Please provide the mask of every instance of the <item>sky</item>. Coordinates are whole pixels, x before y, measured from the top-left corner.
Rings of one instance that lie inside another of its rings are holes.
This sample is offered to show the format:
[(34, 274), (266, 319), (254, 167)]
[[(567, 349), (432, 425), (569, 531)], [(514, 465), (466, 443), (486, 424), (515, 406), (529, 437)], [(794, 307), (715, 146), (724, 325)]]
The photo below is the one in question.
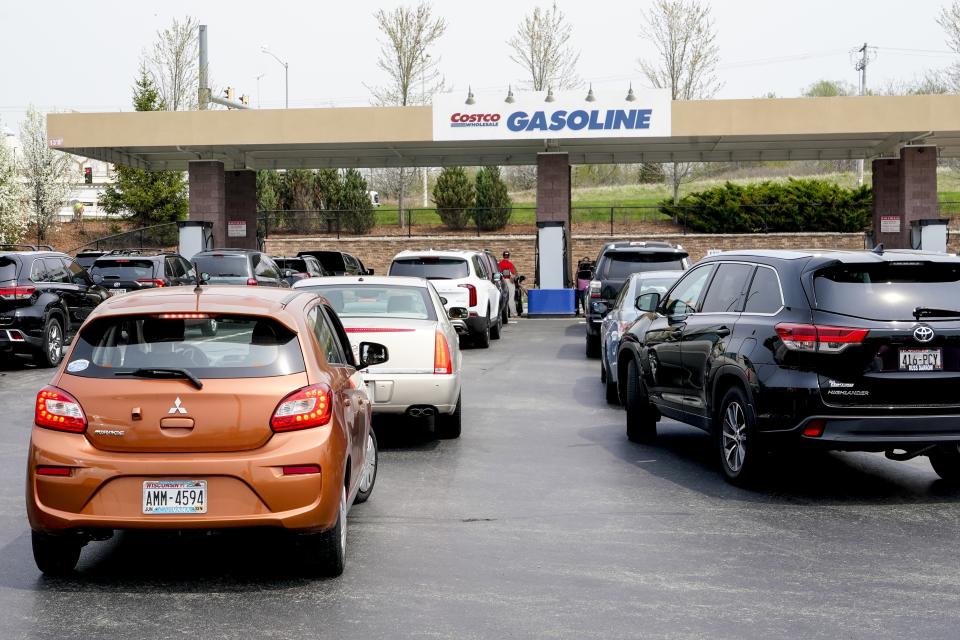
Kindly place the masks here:
[[(218, 86), (233, 86), (263, 108), (283, 108), (284, 81), (282, 65), (260, 51), (264, 43), (289, 63), (290, 107), (359, 106), (371, 103), (368, 87), (386, 80), (376, 66), (379, 36), (373, 14), (378, 9), (395, 7), (401, 2), (259, 1), (41, 0), (32, 2), (0, 1), (0, 122), (15, 130), (28, 104), (42, 110), (114, 111), (130, 109), (131, 87), (143, 52), (172, 18), (192, 15), (208, 26), (211, 77)], [(879, 48), (868, 68), (868, 86), (878, 87), (895, 80), (908, 80), (932, 68), (943, 68), (959, 57), (948, 53), (943, 33), (935, 19), (944, 0), (804, 0), (800, 3), (769, 0), (707, 0), (715, 19), (721, 60), (718, 73), (723, 84), (717, 98), (750, 98), (773, 92), (782, 98), (800, 95), (805, 87), (822, 78), (859, 83), (850, 51), (866, 42)], [(522, 69), (509, 59), (508, 41), (524, 14), (548, 0), (484, 0), (480, 2), (434, 0), (434, 11), (446, 20), (448, 27), (432, 54), (452, 91), (498, 91), (523, 80)], [(573, 26), (573, 44), (580, 52), (578, 75), (598, 93), (624, 94), (631, 80), (637, 89), (648, 86), (639, 70), (638, 58), (652, 56), (653, 49), (640, 35), (643, 11), (653, 3), (649, 0), (575, 2), (557, 0)]]

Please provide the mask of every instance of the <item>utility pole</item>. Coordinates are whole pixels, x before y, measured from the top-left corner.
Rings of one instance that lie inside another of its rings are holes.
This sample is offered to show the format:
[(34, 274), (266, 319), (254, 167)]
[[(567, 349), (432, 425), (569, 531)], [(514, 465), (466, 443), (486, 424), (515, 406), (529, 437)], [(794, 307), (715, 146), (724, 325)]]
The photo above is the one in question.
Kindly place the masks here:
[[(422, 167), (422, 205), (425, 210), (429, 206), (428, 195), (428, 167)], [(421, 60), (421, 91), (422, 99), (426, 102), (425, 85), (425, 72), (427, 61), (430, 57), (430, 54), (425, 54)]]
[[(856, 64), (856, 70), (860, 72), (860, 80), (859, 95), (862, 96), (866, 95), (866, 72), (869, 61), (868, 54), (868, 44), (865, 42), (859, 50), (861, 55)], [(864, 180), (864, 166), (865, 162), (862, 158), (857, 160), (857, 185), (862, 187)]]

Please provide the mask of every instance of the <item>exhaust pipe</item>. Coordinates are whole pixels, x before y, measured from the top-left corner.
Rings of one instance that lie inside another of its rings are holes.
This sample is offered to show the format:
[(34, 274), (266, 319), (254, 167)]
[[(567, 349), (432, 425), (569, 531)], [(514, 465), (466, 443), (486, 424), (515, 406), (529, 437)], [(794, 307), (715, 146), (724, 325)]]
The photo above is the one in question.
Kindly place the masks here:
[(412, 417), (421, 417), (422, 415), (422, 410), (419, 408), (413, 407), (415, 408), (411, 408), (408, 410), (408, 414)]
[(431, 416), (434, 415), (434, 409), (431, 407), (426, 407), (421, 410), (421, 415), (425, 417)]
[(431, 406), (415, 406), (409, 408), (407, 411), (407, 415), (414, 418), (427, 418), (432, 417), (435, 413), (435, 408)]

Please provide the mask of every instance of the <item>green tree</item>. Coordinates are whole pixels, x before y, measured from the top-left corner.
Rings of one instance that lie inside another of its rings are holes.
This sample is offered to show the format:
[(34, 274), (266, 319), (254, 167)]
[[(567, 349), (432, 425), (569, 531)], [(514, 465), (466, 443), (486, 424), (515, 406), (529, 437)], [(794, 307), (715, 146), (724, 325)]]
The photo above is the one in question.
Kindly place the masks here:
[(273, 170), (258, 170), (256, 177), (257, 203), (257, 209), (262, 212), (277, 210), (280, 206), (280, 184), (281, 178), (277, 171)]
[[(186, 182), (181, 171), (154, 171), (117, 165), (114, 169), (115, 179), (114, 184), (108, 185), (100, 199), (100, 205), (106, 212), (118, 214), (124, 213), (144, 227), (184, 219), (188, 211), (188, 198)], [(156, 111), (164, 108), (158, 92), (145, 66), (141, 66), (139, 74), (133, 89), (133, 105), (136, 111)]]
[(512, 211), (512, 203), (506, 184), (502, 178), (499, 167), (495, 166), (487, 166), (479, 170), (475, 179), (475, 205), (473, 217), (479, 228), (486, 231), (498, 230), (504, 228), (509, 222)]
[(352, 234), (366, 234), (375, 226), (376, 216), (369, 198), (367, 182), (356, 169), (348, 169), (337, 187), (338, 194), (337, 209), (342, 213), (342, 227)]
[(474, 187), (462, 166), (451, 166), (443, 169), (437, 179), (433, 191), (433, 197), (439, 217), (447, 228), (458, 230), (464, 229), (468, 224), (475, 201)]
[(827, 97), (850, 96), (857, 94), (856, 89), (850, 84), (846, 82), (821, 79), (807, 87), (804, 91), (803, 97)]

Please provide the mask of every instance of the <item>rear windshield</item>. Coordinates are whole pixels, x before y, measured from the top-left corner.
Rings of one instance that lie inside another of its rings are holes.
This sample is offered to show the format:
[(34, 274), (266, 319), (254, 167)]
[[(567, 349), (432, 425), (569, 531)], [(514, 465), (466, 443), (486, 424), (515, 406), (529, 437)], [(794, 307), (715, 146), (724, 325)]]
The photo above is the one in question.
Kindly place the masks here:
[(308, 271), (305, 261), (302, 259), (276, 259), (275, 257), (274, 261), (280, 269), (290, 269), (299, 272), (304, 273)]
[(213, 277), (248, 277), (249, 273), (248, 261), (245, 256), (231, 255), (207, 255), (203, 256), (195, 256), (193, 260), (197, 267), (200, 273), (206, 273)]
[(11, 258), (5, 257), (0, 257), (0, 281), (11, 280), (16, 279), (17, 269), (17, 262)]
[(369, 285), (352, 285), (326, 285), (307, 287), (310, 291), (316, 291), (328, 299), (340, 318), (359, 317), (379, 317), (436, 320), (437, 316), (429, 293), (425, 287)]
[(136, 259), (100, 259), (95, 262), (90, 270), (91, 275), (99, 275), (106, 279), (134, 280), (154, 278), (154, 262), (150, 260)]
[[(818, 309), (835, 313), (877, 320), (892, 320), (915, 321), (914, 310), (920, 307), (936, 309), (957, 310), (960, 316), (960, 263), (901, 262), (872, 264), (846, 264), (834, 266), (818, 271), (814, 278), (814, 289)], [(924, 320), (935, 321), (938, 315), (931, 314)]]
[(429, 279), (456, 279), (469, 277), (469, 266), (465, 260), (457, 258), (446, 258), (426, 256), (427, 257), (407, 258), (396, 260), (391, 264), (389, 276), (408, 276), (421, 277)]
[(602, 279), (623, 279), (634, 273), (646, 271), (673, 270), (683, 270), (683, 260), (688, 255), (681, 253), (628, 252), (618, 251), (607, 253), (604, 257), (601, 272), (597, 275)]
[(634, 298), (644, 294), (656, 292), (660, 294), (661, 299), (665, 298), (667, 292), (680, 276), (648, 278), (639, 279), (636, 285)]
[(77, 254), (76, 259), (77, 263), (83, 267), (88, 268), (93, 265), (97, 258), (98, 258), (103, 254)]
[(325, 269), (331, 272), (343, 272), (346, 268), (343, 256), (340, 252), (311, 252), (310, 255), (316, 258)]
[(212, 335), (210, 320), (167, 319), (159, 316), (119, 316), (100, 318), (87, 325), (81, 332), (65, 373), (85, 377), (115, 379), (118, 373), (144, 368), (185, 368), (199, 378), (255, 378), (287, 375), (305, 371), (305, 366), (296, 334), (270, 318), (250, 316), (212, 316), (216, 321), (216, 335)]

